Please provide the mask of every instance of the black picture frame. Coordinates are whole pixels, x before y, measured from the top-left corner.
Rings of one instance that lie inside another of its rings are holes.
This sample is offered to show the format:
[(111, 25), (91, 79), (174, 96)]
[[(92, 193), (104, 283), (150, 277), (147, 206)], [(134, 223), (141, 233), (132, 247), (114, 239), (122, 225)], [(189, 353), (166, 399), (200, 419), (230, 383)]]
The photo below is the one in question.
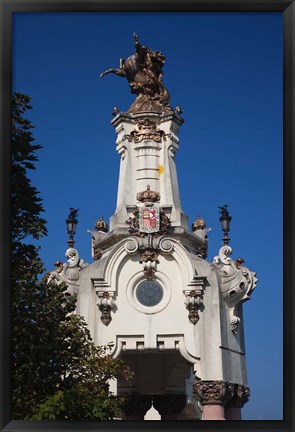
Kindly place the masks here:
[[(250, 431), (294, 431), (295, 427), (293, 408), (294, 402), (294, 326), (293, 309), (295, 308), (293, 291), (294, 283), (294, 246), (295, 242), (294, 229), (294, 177), (295, 173), (293, 147), (295, 142), (294, 119), (295, 107), (294, 103), (295, 95), (294, 77), (295, 73), (295, 6), (293, 0), (214, 0), (177, 0), (159, 1), (155, 0), (145, 1), (133, 0), (101, 1), (97, 0), (87, 1), (60, 1), (55, 0), (11, 1), (0, 0), (1, 10), (1, 88), (2, 92), (1, 115), (1, 204), (1, 225), (0, 229), (1, 261), (0, 273), (1, 279), (0, 303), (1, 307), (1, 381), (0, 421), (1, 431), (60, 431), (64, 430), (79, 431), (95, 430), (104, 431), (116, 431), (143, 430), (148, 431), (179, 430)], [(116, 12), (121, 11), (132, 12), (189, 12), (282, 12), (284, 21), (283, 49), (284, 57), (283, 72), (284, 86), (284, 132), (283, 136), (284, 172), (283, 176), (284, 188), (283, 196), (284, 206), (284, 333), (283, 339), (284, 345), (284, 419), (280, 421), (252, 421), (206, 422), (198, 423), (190, 421), (182, 422), (77, 422), (18, 421), (11, 420), (10, 398), (11, 394), (10, 381), (10, 306), (11, 300), (9, 287), (10, 271), (10, 198), (11, 194), (10, 181), (10, 125), (12, 74), (12, 30), (12, 14), (16, 12), (93, 12)]]

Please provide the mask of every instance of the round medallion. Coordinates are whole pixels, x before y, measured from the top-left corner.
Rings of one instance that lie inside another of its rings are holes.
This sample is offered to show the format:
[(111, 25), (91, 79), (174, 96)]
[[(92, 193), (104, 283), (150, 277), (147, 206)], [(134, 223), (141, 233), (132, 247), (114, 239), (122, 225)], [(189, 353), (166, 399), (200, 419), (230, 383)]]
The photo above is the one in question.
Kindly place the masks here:
[(138, 286), (136, 290), (136, 296), (138, 300), (142, 305), (150, 307), (154, 306), (158, 304), (159, 304), (163, 297), (163, 289), (161, 285), (157, 282), (153, 280), (146, 280), (141, 282)]

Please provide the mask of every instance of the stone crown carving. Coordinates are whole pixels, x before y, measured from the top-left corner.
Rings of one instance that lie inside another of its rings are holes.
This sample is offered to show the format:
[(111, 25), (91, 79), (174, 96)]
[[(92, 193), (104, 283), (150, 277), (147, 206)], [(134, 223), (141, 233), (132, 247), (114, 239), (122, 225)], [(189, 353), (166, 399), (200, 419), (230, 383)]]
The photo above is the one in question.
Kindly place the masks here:
[(150, 190), (150, 185), (148, 185), (146, 190), (142, 192), (137, 193), (137, 197), (136, 195), (137, 200), (144, 203), (149, 202), (159, 202), (160, 200), (160, 194), (157, 192)]

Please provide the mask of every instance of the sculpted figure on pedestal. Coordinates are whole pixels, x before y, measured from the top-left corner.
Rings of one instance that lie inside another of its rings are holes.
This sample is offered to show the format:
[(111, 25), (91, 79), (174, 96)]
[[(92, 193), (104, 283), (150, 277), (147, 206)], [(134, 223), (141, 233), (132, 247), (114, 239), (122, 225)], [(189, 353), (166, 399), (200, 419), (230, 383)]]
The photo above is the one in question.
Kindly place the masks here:
[(165, 56), (159, 51), (154, 51), (147, 47), (141, 45), (138, 38), (137, 34), (133, 33), (136, 53), (125, 59), (120, 59), (120, 67), (117, 69), (111, 68), (100, 74), (100, 78), (107, 74), (112, 73), (122, 77), (127, 78), (130, 86), (131, 92), (137, 95), (136, 99), (129, 109), (128, 113), (151, 112), (155, 112), (159, 113), (173, 111), (169, 103), (170, 95), (162, 81), (163, 77), (163, 73), (162, 69), (165, 62)]

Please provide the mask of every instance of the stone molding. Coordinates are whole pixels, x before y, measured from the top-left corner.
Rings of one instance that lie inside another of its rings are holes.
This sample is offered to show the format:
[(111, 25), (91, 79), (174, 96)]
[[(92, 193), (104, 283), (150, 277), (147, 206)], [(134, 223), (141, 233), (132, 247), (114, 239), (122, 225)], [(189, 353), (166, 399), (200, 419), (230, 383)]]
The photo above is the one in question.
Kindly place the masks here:
[(250, 391), (249, 387), (241, 384), (232, 383), (225, 381), (202, 381), (200, 380), (195, 383), (193, 387), (193, 393), (195, 398), (199, 401), (201, 405), (222, 405), (228, 407), (233, 407), (242, 408), (246, 402), (248, 402), (250, 395)]

